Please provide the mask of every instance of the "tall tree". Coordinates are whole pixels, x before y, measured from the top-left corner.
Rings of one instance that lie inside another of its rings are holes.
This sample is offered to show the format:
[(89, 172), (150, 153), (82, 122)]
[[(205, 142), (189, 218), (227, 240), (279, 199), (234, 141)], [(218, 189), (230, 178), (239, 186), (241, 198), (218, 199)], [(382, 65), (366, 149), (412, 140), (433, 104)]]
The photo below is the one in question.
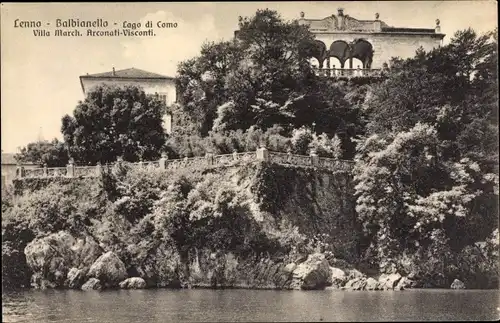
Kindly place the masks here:
[(62, 167), (67, 165), (69, 158), (67, 148), (65, 144), (56, 138), (51, 141), (39, 141), (30, 143), (25, 147), (21, 148), (21, 152), (15, 155), (15, 159), (20, 162), (30, 162), (42, 166), (45, 164), (49, 167)]
[(130, 86), (124, 88), (104, 85), (97, 87), (87, 95), (84, 101), (79, 103), (75, 109), (72, 116), (67, 115), (62, 118), (62, 132), (69, 149), (69, 154), (79, 163), (113, 162), (120, 156), (129, 161), (136, 161), (141, 158), (148, 159), (158, 158), (167, 137), (162, 125), (162, 119), (166, 109), (165, 104), (154, 96), (148, 96), (140, 87)]
[(205, 136), (215, 123), (217, 130), (248, 129), (253, 124), (265, 129), (276, 124), (286, 125), (297, 122), (296, 113), (300, 110), (306, 110), (310, 104), (307, 93), (314, 77), (309, 63), (306, 43), (312, 43), (313, 35), (303, 26), (294, 21), (290, 22), (284, 21), (277, 12), (265, 9), (257, 11), (253, 17), (241, 18), (237, 35), (233, 42), (208, 43), (203, 46), (199, 57), (184, 62), (179, 65), (179, 81), (184, 105), (187, 113), (198, 116), (204, 124), (201, 135)]

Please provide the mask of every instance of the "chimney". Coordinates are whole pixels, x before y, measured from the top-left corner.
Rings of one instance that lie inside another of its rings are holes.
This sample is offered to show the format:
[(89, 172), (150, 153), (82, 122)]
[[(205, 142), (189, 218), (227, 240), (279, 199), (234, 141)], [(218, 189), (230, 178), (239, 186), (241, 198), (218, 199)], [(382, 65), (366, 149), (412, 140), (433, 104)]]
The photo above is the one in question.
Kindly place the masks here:
[(376, 13), (375, 16), (374, 27), (374, 31), (377, 32), (381, 32), (381, 21), (379, 19), (379, 13)]
[(435, 33), (439, 33), (437, 34), (441, 33), (440, 26), (440, 20), (438, 19), (436, 19), (436, 22)]
[(112, 75), (115, 76), (116, 75), (114, 66), (112, 69)]

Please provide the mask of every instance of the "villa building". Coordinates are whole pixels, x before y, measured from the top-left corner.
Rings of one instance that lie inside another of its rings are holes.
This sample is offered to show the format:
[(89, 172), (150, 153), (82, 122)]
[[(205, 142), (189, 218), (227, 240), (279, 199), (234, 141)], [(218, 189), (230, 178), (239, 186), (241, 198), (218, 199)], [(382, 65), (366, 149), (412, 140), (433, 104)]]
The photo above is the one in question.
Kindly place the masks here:
[[(339, 8), (336, 14), (318, 19), (306, 17), (305, 13), (301, 12), (298, 21), (299, 25), (306, 25), (315, 36), (315, 40), (310, 46), (311, 64), (315, 67), (318, 74), (328, 76), (366, 76), (374, 74), (381, 69), (394, 57), (409, 58), (414, 56), (417, 49), (421, 47), (427, 51), (440, 46), (445, 35), (441, 33), (440, 20), (436, 19), (434, 28), (422, 28), (392, 27), (380, 19), (380, 15), (376, 12), (374, 20), (360, 20), (345, 14), (343, 9)], [(234, 34), (237, 38), (238, 31)]]
[[(142, 87), (146, 94), (155, 95), (162, 99), (167, 106), (171, 105), (177, 101), (177, 95), (175, 78), (145, 71), (140, 69), (132, 68), (120, 70), (115, 70), (113, 67), (112, 71), (108, 72), (80, 76), (81, 87), (84, 95), (95, 86), (105, 84), (105, 85), (126, 86), (133, 85)], [(172, 129), (172, 117), (170, 114), (166, 114), (164, 118), (164, 126), (167, 133), (171, 133)]]

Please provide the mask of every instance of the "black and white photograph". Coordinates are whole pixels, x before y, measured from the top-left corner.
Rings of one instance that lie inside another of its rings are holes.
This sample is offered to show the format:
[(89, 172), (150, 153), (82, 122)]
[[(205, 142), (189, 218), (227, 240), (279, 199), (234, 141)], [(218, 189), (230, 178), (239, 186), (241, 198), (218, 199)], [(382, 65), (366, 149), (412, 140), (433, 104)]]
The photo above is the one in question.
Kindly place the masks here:
[(170, 322), (315, 322), (496, 321), (500, 319), (499, 265), (498, 4), (492, 0), (470, 1), (339, 1), (209, 2), (1, 3), (1, 134), (2, 322), (97, 322), (101, 323)]

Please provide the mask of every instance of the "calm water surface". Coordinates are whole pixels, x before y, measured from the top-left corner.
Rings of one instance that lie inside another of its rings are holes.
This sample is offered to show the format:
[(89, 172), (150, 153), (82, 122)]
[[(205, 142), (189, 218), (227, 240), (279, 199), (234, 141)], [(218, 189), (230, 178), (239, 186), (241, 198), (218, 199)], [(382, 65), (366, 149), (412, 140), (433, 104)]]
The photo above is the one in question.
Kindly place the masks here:
[(236, 321), (397, 321), (432, 320), (496, 320), (500, 317), (499, 290), (467, 290), (463, 291), (443, 290), (410, 290), (398, 292), (385, 291), (373, 292), (340, 291), (336, 290), (314, 291), (219, 290), (176, 290), (159, 289), (155, 290), (120, 290), (99, 292), (95, 291), (87, 292), (73, 290), (63, 291), (38, 291), (32, 290), (2, 294), (3, 322), (105, 322), (114, 323), (135, 322)]

